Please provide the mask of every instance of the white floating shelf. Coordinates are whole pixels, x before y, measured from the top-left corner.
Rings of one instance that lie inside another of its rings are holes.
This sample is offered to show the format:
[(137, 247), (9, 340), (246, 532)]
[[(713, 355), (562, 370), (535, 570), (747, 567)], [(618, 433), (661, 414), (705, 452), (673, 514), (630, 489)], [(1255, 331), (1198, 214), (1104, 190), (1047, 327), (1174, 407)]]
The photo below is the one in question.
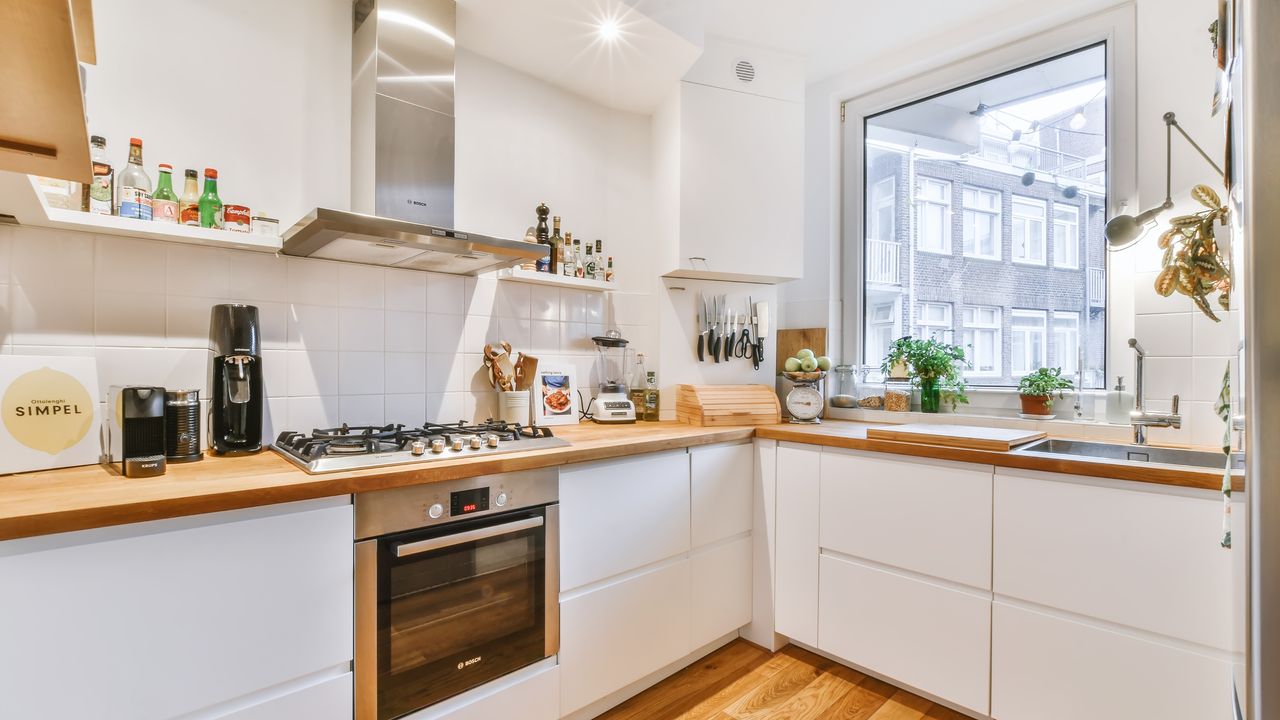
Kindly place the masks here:
[(49, 207), (34, 178), (26, 175), (0, 172), (0, 213), (12, 214), (20, 225), (43, 227), (188, 244), (233, 248), (275, 253), (282, 248), (281, 238), (230, 231), (170, 224)]
[(517, 267), (498, 271), (498, 279), (534, 284), (601, 292), (616, 289), (615, 283), (582, 278), (570, 277), (557, 274), (543, 273)]

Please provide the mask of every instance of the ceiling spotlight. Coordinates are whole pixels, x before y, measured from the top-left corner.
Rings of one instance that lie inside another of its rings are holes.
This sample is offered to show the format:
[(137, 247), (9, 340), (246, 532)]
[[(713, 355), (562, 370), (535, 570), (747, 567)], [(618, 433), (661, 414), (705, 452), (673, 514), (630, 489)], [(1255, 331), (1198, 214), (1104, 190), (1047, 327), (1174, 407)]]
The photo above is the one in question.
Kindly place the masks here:
[(597, 32), (600, 38), (606, 42), (614, 42), (621, 36), (621, 29), (617, 18), (610, 17), (601, 20), (597, 28)]
[(1087, 119), (1084, 113), (1084, 107), (1080, 105), (1069, 121), (1069, 127), (1073, 130), (1082, 130), (1087, 123)]

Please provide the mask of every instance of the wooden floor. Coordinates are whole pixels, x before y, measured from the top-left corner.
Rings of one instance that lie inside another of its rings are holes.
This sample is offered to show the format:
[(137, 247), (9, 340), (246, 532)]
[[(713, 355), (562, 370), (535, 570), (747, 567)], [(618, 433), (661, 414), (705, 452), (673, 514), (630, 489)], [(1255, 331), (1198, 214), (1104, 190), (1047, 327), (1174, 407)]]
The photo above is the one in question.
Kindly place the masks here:
[(738, 639), (598, 718), (598, 720), (764, 720), (968, 720), (965, 716), (920, 697), (791, 645), (774, 654)]

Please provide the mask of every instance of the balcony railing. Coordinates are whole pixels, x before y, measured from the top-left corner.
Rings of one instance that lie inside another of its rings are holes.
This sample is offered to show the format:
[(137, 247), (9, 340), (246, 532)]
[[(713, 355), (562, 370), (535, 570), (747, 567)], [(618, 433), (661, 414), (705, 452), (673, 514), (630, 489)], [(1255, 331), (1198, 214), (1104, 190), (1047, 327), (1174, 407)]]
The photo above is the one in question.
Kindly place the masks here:
[(896, 285), (900, 284), (899, 269), (900, 246), (898, 242), (867, 238), (866, 244), (865, 269), (865, 280), (870, 283)]
[[(1027, 150), (1032, 161), (1029, 167), (1017, 166), (1025, 170), (1035, 170), (1071, 178), (1085, 179), (1087, 175), (1087, 162), (1085, 158), (1056, 150), (1028, 145)], [(1011, 165), (1016, 165), (1009, 158), (1009, 140), (994, 135), (982, 134), (979, 153), (982, 158)]]
[(1091, 306), (1105, 306), (1106, 290), (1105, 271), (1101, 268), (1087, 268), (1087, 283), (1088, 301)]

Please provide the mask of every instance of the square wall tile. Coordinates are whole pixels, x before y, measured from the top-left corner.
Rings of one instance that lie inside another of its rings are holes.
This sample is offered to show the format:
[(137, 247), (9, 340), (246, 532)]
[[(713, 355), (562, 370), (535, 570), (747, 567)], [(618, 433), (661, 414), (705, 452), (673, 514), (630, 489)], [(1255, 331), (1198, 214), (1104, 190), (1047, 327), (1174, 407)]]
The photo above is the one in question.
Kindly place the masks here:
[[(14, 344), (29, 345), (50, 345), (89, 346), (94, 344), (95, 299), (91, 281), (83, 285), (69, 284), (64, 287), (55, 284), (12, 285), (9, 289), (11, 339)], [(22, 272), (16, 272), (14, 276), (24, 276)]]
[(290, 312), (290, 307), (287, 303), (254, 299), (245, 299), (244, 303), (258, 308), (261, 340), (263, 349), (288, 349), (288, 331)]
[(537, 321), (558, 321), (560, 317), (560, 289), (555, 287), (532, 286), (530, 290), (529, 306), (531, 319)]
[(408, 352), (425, 353), (427, 349), (427, 314), (420, 312), (386, 310), (384, 319), (385, 325), (385, 349), (389, 352)]
[[(1214, 403), (1206, 402), (1192, 402), (1180, 409), (1185, 421), (1190, 419), (1190, 434), (1188, 440), (1191, 444), (1220, 449), (1224, 438), (1224, 432), (1226, 425), (1218, 416), (1214, 408)], [(1234, 432), (1230, 441), (1234, 443)]]
[(183, 295), (207, 297), (227, 297), (229, 288), (230, 268), (230, 251), (214, 248), (170, 244), (166, 249), (167, 257), (167, 293), (171, 295)]
[(382, 394), (385, 390), (385, 370), (383, 352), (347, 352), (339, 352), (339, 394), (344, 395), (359, 395)]
[(82, 233), (39, 229), (24, 229), (12, 235), (10, 284), (30, 288), (48, 289), (58, 293), (73, 291), (92, 294), (94, 283), (94, 236)]
[(1187, 357), (1192, 356), (1192, 315), (1188, 313), (1139, 315), (1135, 319), (1135, 336), (1148, 356)]
[(208, 349), (211, 312), (213, 306), (225, 302), (225, 299), (187, 296), (170, 296), (164, 301), (165, 323), (165, 344), (170, 347), (179, 347)]
[(289, 308), (287, 334), (287, 347), (291, 350), (337, 350), (339, 346), (339, 332), (338, 313), (336, 308), (292, 303)]
[(354, 264), (343, 263), (339, 265), (339, 306), (346, 308), (384, 308), (384, 268)]
[(127, 291), (137, 293), (153, 293), (163, 295), (166, 291), (166, 246), (162, 243), (116, 236), (97, 236), (95, 240), (95, 286), (97, 290)]
[(533, 320), (531, 324), (531, 335), (529, 347), (529, 353), (539, 356), (558, 353), (560, 349), (560, 341), (561, 323), (553, 321)]
[(284, 256), (248, 251), (232, 251), (230, 258), (228, 296), (236, 301), (245, 301), (254, 300), (281, 303), (288, 302), (288, 276), (287, 261)]
[(263, 393), (270, 398), (281, 398), (288, 397), (289, 357), (290, 353), (285, 350), (264, 350), (261, 357), (261, 371), (263, 379)]
[(380, 309), (354, 308), (345, 307), (338, 309), (339, 349), (346, 351), (382, 351), (384, 347), (384, 312)]
[(185, 349), (97, 347), (94, 353), (97, 360), (101, 400), (105, 401), (109, 386), (135, 384), (160, 386), (168, 389), (200, 389), (202, 397), (208, 397), (208, 368), (209, 356), (208, 351)]
[(382, 394), (374, 395), (344, 395), (339, 400), (339, 411), (342, 422), (354, 425), (368, 425), (379, 426), (385, 422), (384, 399)]
[(561, 321), (581, 323), (586, 321), (586, 299), (587, 295), (586, 291), (564, 289), (560, 292), (561, 304), (560, 317)]
[[(274, 442), (281, 432), (292, 429), (288, 421), (288, 398), (269, 398), (264, 409), (263, 420), (263, 445)], [(201, 443), (203, 448), (207, 442), (207, 433), (202, 433)], [(203, 403), (207, 408), (207, 403)]]
[(466, 374), (463, 364), (463, 355), (457, 354), (429, 353), (427, 357), (427, 383), (426, 387), (428, 394), (463, 391), (467, 387)]
[(1236, 313), (1217, 310), (1215, 312), (1221, 321), (1215, 322), (1198, 310), (1193, 314), (1191, 336), (1196, 355), (1229, 356), (1237, 353), (1239, 345), (1239, 317)]
[(1221, 389), (1223, 376), (1229, 363), (1232, 374), (1232, 382), (1236, 384), (1240, 381), (1237, 358), (1215, 357), (1197, 357), (1193, 359), (1192, 374), (1192, 390), (1189, 398), (1195, 401), (1216, 402)]
[(590, 293), (586, 295), (584, 302), (584, 313), (585, 321), (589, 323), (601, 325), (606, 324), (606, 308), (605, 299), (603, 293)]
[(497, 305), (497, 297), (500, 283), (494, 278), (474, 277), (464, 277), (463, 307), (466, 315), (483, 316), (494, 316)]
[(440, 274), (436, 273), (426, 273), (427, 289), (427, 311), (434, 314), (464, 315), (465, 307), (464, 300), (465, 284), (462, 276)]
[(432, 312), (427, 315), (427, 351), (434, 353), (451, 353), (462, 352), (464, 345), (464, 331), (465, 315), (439, 314)]
[(308, 432), (313, 429), (334, 427), (338, 425), (340, 415), (339, 398), (336, 396), (288, 398), (288, 426), (291, 431)]
[(1175, 393), (1185, 400), (1189, 399), (1193, 391), (1192, 382), (1192, 358), (1176, 358), (1150, 357), (1145, 360), (1145, 384), (1144, 393), (1149, 401), (1169, 401)]
[(390, 352), (384, 354), (385, 376), (385, 393), (390, 394), (425, 394), (427, 385), (427, 357), (425, 353), (398, 353)]
[(426, 417), (437, 422), (455, 422), (463, 419), (463, 397), (468, 393), (456, 392), (449, 392), (445, 393), (428, 393), (426, 397)]
[(386, 309), (391, 310), (425, 313), (427, 309), (427, 274), (420, 271), (387, 268), (384, 272), (384, 305)]
[(288, 300), (294, 304), (333, 307), (339, 305), (338, 280), (338, 263), (308, 258), (288, 257), (286, 262), (288, 285)]
[(426, 394), (386, 394), (384, 398), (384, 422), (402, 424), (410, 427), (422, 425), (430, 419), (426, 413)]
[(164, 296), (151, 294), (116, 291), (98, 291), (94, 301), (95, 325), (95, 344), (99, 346), (162, 347), (166, 344), (166, 322)]
[(339, 366), (338, 353), (331, 351), (287, 351), (286, 367), (287, 369), (286, 390), (289, 397), (316, 396), (336, 396), (339, 392)]

